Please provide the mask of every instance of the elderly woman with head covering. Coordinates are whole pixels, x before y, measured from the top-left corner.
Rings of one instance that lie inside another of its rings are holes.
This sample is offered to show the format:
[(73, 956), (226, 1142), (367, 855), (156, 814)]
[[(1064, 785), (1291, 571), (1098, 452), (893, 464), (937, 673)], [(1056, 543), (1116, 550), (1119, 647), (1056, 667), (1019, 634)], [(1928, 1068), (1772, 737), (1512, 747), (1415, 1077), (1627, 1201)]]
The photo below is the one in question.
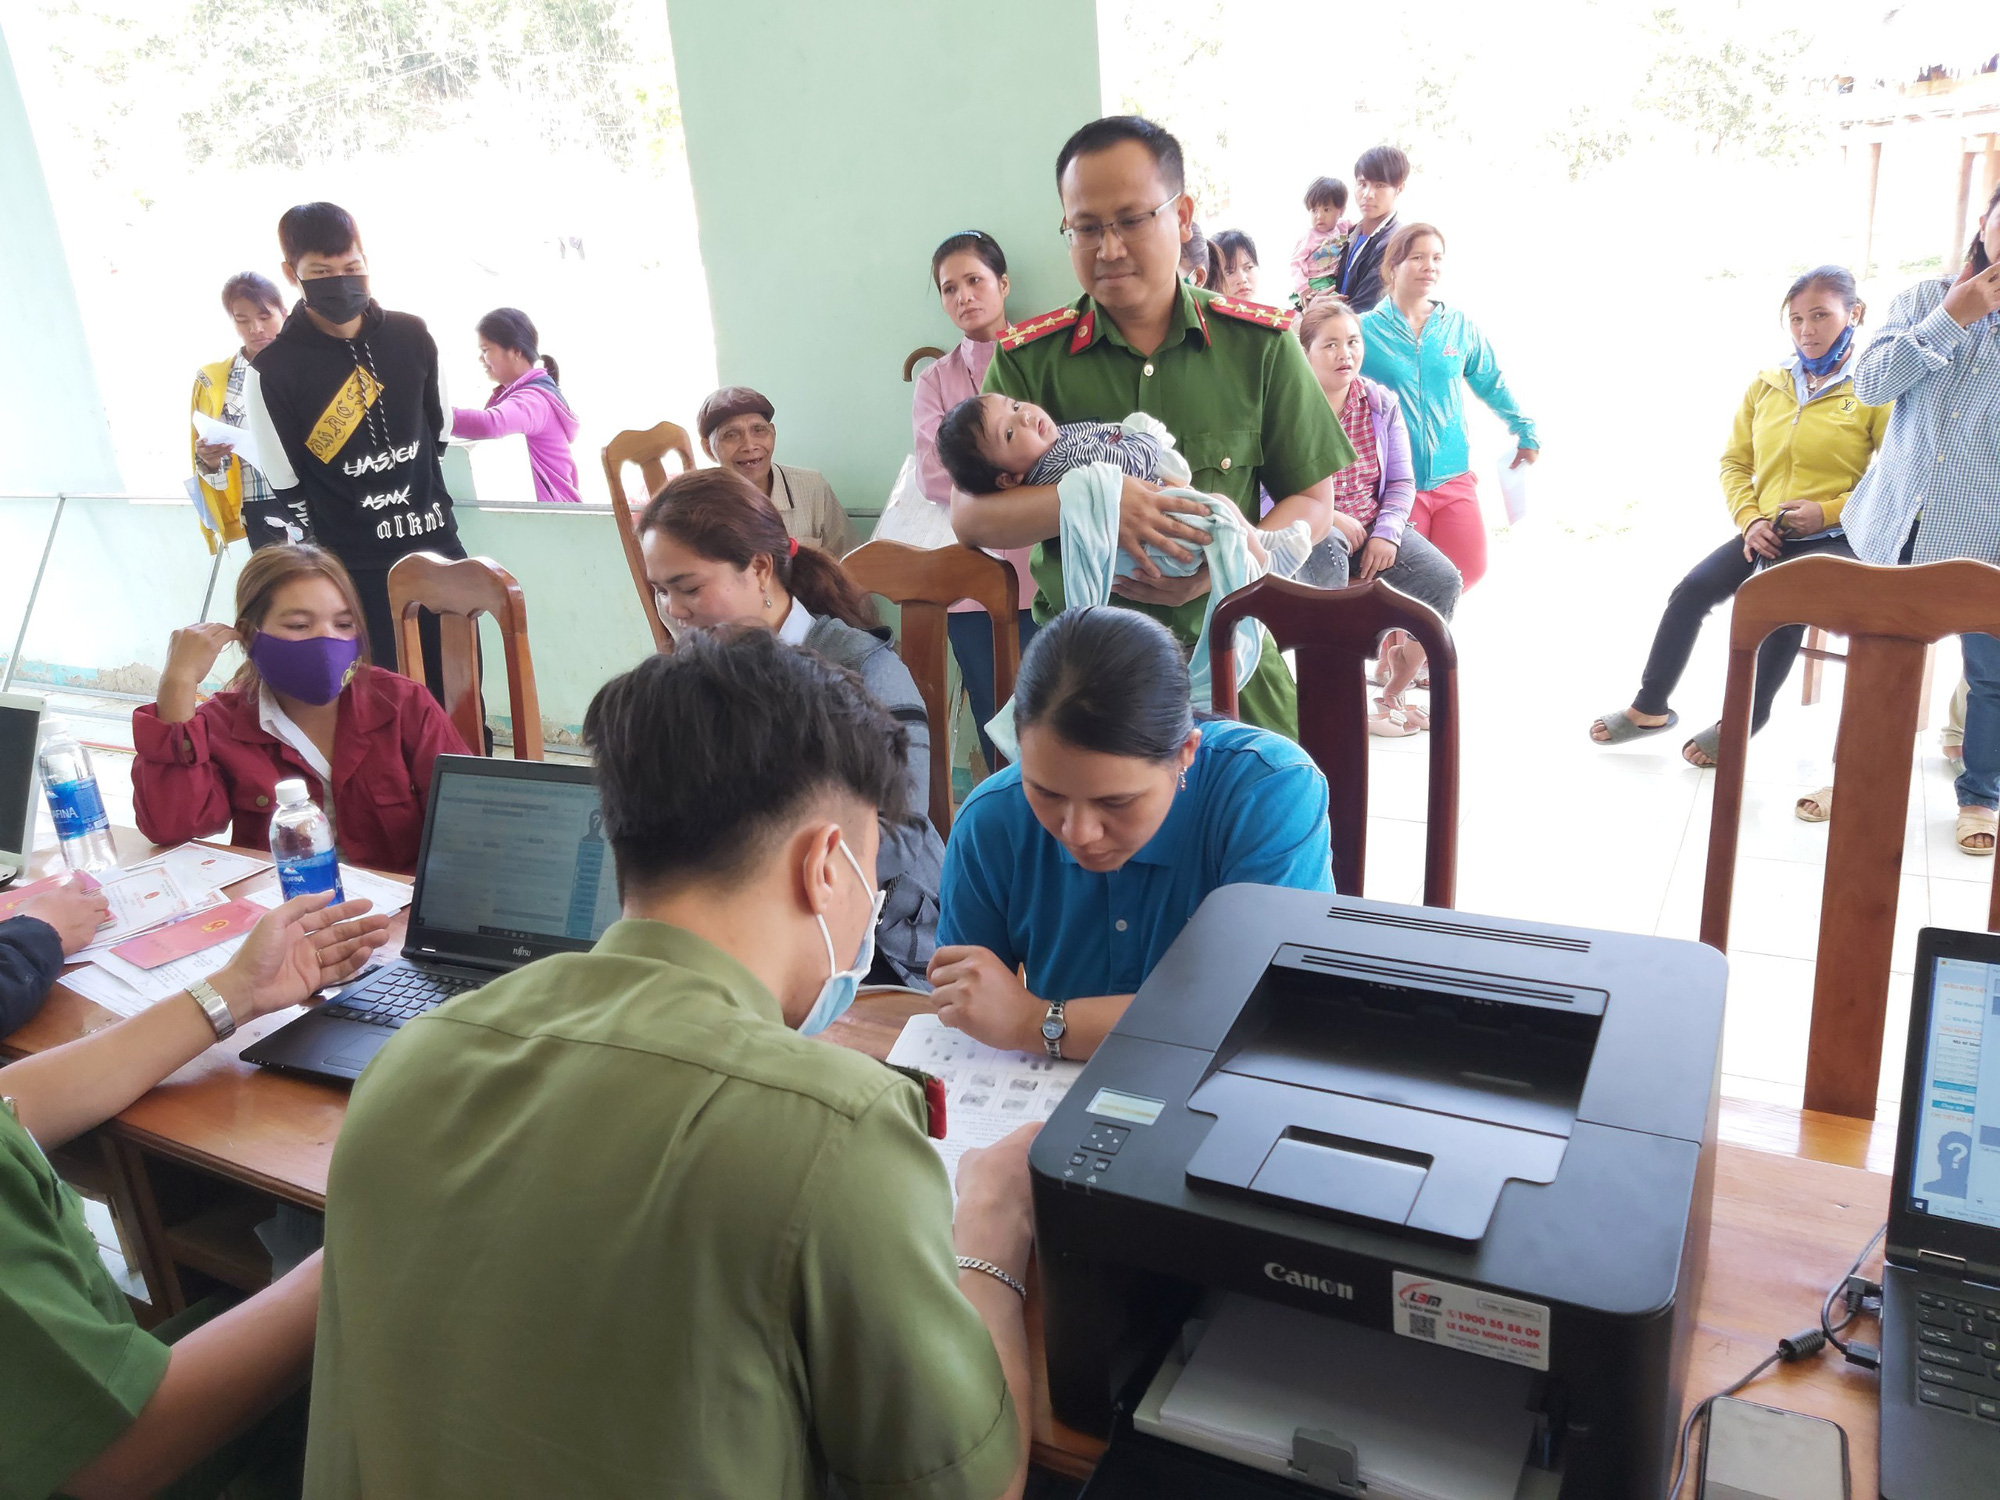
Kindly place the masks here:
[(774, 409), (767, 397), (749, 387), (728, 386), (709, 394), (697, 412), (697, 429), (703, 452), (723, 467), (735, 471), (771, 500), (784, 522), (788, 534), (800, 542), (821, 547), (837, 559), (855, 547), (858, 541), (850, 520), (824, 476), (817, 471), (774, 463)]

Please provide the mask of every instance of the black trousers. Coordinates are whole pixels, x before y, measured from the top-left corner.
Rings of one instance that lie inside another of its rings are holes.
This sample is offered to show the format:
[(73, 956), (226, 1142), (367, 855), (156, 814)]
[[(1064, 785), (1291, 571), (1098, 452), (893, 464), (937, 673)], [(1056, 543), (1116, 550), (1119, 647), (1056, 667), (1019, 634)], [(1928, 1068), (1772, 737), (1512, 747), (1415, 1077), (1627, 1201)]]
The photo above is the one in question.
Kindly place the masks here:
[[(397, 622), (391, 609), (387, 584), (388, 568), (348, 568), (362, 604), (369, 643), (370, 663), (390, 671), (396, 671)], [(440, 619), (435, 613), (423, 609), (418, 616), (425, 679), (442, 707), (443, 674)], [(464, 557), (463, 549), (455, 543), (433, 549), (448, 557)]]
[[(1731, 599), (1759, 567), (1776, 566), (1799, 557), (1823, 552), (1850, 558), (1854, 555), (1843, 535), (1819, 535), (1782, 541), (1781, 557), (1774, 563), (1760, 558), (1746, 562), (1742, 538), (1734, 537), (1696, 565), (1672, 591), (1659, 625), (1633, 707), (1645, 714), (1663, 714), (1683, 674), (1705, 619), (1719, 605)], [(1753, 697), (1752, 733), (1762, 729), (1768, 720), (1773, 702), (1794, 664), (1804, 637), (1805, 626), (1786, 626), (1769, 635), (1758, 652)]]

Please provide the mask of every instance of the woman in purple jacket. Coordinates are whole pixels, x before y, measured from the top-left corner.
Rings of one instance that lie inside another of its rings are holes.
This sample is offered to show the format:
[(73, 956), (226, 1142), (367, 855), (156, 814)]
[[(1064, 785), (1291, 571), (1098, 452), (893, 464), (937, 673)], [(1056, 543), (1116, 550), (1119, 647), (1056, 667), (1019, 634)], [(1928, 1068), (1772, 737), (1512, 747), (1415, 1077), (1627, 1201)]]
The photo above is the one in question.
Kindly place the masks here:
[(537, 329), (525, 313), (513, 308), (499, 308), (483, 317), (476, 326), (481, 364), (497, 386), (483, 409), (453, 408), (451, 437), (462, 440), (482, 440), (517, 433), (526, 437), (538, 502), (579, 504), (578, 472), (570, 447), (580, 424), (559, 389), (559, 369), (553, 357), (539, 353)]
[[(1378, 577), (1450, 619), (1461, 591), (1461, 576), (1452, 562), (1409, 523), (1415, 492), (1410, 442), (1397, 395), (1359, 373), (1364, 350), (1360, 320), (1344, 301), (1332, 297), (1315, 303), (1302, 316), (1296, 328), (1309, 362), (1356, 453), (1356, 463), (1334, 474), (1335, 524), (1297, 575), (1300, 581), (1327, 588), (1343, 587), (1352, 576), (1363, 582)], [(1395, 738), (1429, 728), (1428, 713), (1404, 699), (1425, 661), (1422, 646), (1401, 632), (1393, 632), (1382, 647), (1380, 669), (1385, 690), (1369, 720), (1370, 732)]]

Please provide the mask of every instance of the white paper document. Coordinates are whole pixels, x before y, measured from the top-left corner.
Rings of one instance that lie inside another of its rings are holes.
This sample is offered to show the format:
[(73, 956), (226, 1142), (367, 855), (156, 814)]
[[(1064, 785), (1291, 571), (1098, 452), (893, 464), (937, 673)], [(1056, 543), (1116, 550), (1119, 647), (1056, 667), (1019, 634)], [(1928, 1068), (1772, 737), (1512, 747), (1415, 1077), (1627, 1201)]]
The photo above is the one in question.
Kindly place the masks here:
[(372, 912), (392, 915), (410, 904), (414, 892), (411, 885), (342, 864), (339, 868), (343, 894), (350, 900), (365, 898), (372, 902)]
[(945, 1087), (947, 1136), (933, 1142), (955, 1187), (958, 1160), (968, 1148), (993, 1144), (1024, 1124), (1048, 1120), (1084, 1066), (1080, 1062), (1056, 1061), (1026, 1053), (999, 1051), (945, 1025), (933, 1014), (920, 1014), (909, 1019), (887, 1059), (893, 1065), (916, 1068), (940, 1078)]
[[(219, 970), (240, 951), (246, 938), (238, 937), (149, 969), (142, 969), (112, 953), (101, 954), (95, 961), (95, 967), (113, 977), (150, 1004), (185, 989), (197, 979), (205, 979)], [(65, 980), (74, 988), (74, 975)]]
[(231, 850), (189, 842), (131, 867), (133, 872), (164, 868), (188, 892), (219, 890), (270, 868), (271, 860)]
[(226, 899), (219, 890), (185, 890), (170, 872), (157, 865), (151, 868), (137, 868), (104, 882), (102, 889), (111, 909), (107, 922), (99, 927), (91, 943), (71, 956), (73, 961), (94, 961), (114, 946), (141, 933), (192, 912), (225, 903)]
[(225, 446), (250, 465), (262, 471), (265, 466), (260, 460), (254, 438), (249, 429), (232, 425), (195, 410), (191, 418), (198, 440), (204, 444)]
[(1537, 1420), (1528, 1407), (1533, 1371), (1415, 1344), (1392, 1334), (1230, 1293), (1219, 1301), (1197, 1348), (1159, 1409), (1156, 1434), (1281, 1473), (1292, 1457), (1294, 1434), (1302, 1427), (1352, 1444), (1371, 1500), (1512, 1500), (1518, 1488)]
[(63, 974), (61, 982), (65, 987), (119, 1016), (133, 1016), (155, 1003), (97, 965), (90, 964)]

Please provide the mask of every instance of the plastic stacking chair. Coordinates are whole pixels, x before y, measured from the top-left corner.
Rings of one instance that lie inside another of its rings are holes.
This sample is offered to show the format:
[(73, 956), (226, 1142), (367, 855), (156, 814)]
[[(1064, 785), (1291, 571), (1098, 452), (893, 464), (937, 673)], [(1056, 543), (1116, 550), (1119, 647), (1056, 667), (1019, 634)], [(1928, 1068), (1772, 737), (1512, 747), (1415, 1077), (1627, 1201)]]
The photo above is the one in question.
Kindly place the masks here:
[(930, 728), (930, 817), (940, 836), (948, 836), (953, 814), (951, 779), (951, 701), (946, 690), (948, 648), (945, 616), (950, 605), (968, 599), (987, 611), (993, 622), (995, 703), (1011, 699), (1019, 664), (1018, 579), (1012, 564), (962, 544), (927, 550), (891, 541), (871, 541), (844, 556), (840, 565), (858, 586), (897, 605), (902, 613), (898, 650), (923, 699)]
[[(1880, 567), (1820, 554), (1761, 572), (1744, 584), (1734, 602), (1700, 936), (1716, 949), (1727, 951), (1757, 648), (1775, 628), (1805, 623), (1848, 638), (1810, 1026), (1804, 1107), (1864, 1119), (1875, 1115), (1911, 774), (1911, 750), (1932, 644), (1948, 635), (2000, 632), (2000, 568), (1964, 559), (1910, 567)], [(1996, 890), (1988, 927), (2000, 926), (2000, 890)]]
[(659, 616), (645, 572), (631, 508), (625, 492), (623, 469), (628, 463), (639, 466), (647, 495), (655, 495), (668, 479), (664, 461), (668, 454), (678, 455), (683, 473), (696, 467), (693, 447), (686, 431), (674, 423), (663, 422), (649, 429), (620, 431), (602, 450), (602, 462), (612, 505), (632, 580), (657, 651), (670, 649), (670, 635)]
[(488, 754), (484, 720), (477, 618), (492, 615), (503, 642), (516, 759), (543, 759), (542, 725), (526, 622), (524, 595), (514, 576), (488, 557), (451, 560), (426, 551), (404, 556), (390, 569), (387, 582), (391, 609), (397, 623), (396, 670), (421, 682), (426, 680), (418, 617), (420, 607), (440, 615), (444, 704), (463, 741), (477, 754)]
[(1367, 661), (1385, 632), (1402, 629), (1426, 649), (1431, 686), (1424, 905), (1449, 909), (1455, 901), (1459, 747), (1455, 646), (1446, 623), (1434, 610), (1377, 579), (1334, 591), (1267, 576), (1230, 595), (1214, 610), (1210, 634), (1212, 695), (1216, 712), (1236, 716), (1238, 688), (1229, 626), (1246, 619), (1261, 620), (1280, 649), (1295, 652), (1300, 743), (1325, 775), (1329, 788), (1333, 872), (1337, 890), (1343, 895), (1363, 895), (1367, 829), (1369, 753)]

